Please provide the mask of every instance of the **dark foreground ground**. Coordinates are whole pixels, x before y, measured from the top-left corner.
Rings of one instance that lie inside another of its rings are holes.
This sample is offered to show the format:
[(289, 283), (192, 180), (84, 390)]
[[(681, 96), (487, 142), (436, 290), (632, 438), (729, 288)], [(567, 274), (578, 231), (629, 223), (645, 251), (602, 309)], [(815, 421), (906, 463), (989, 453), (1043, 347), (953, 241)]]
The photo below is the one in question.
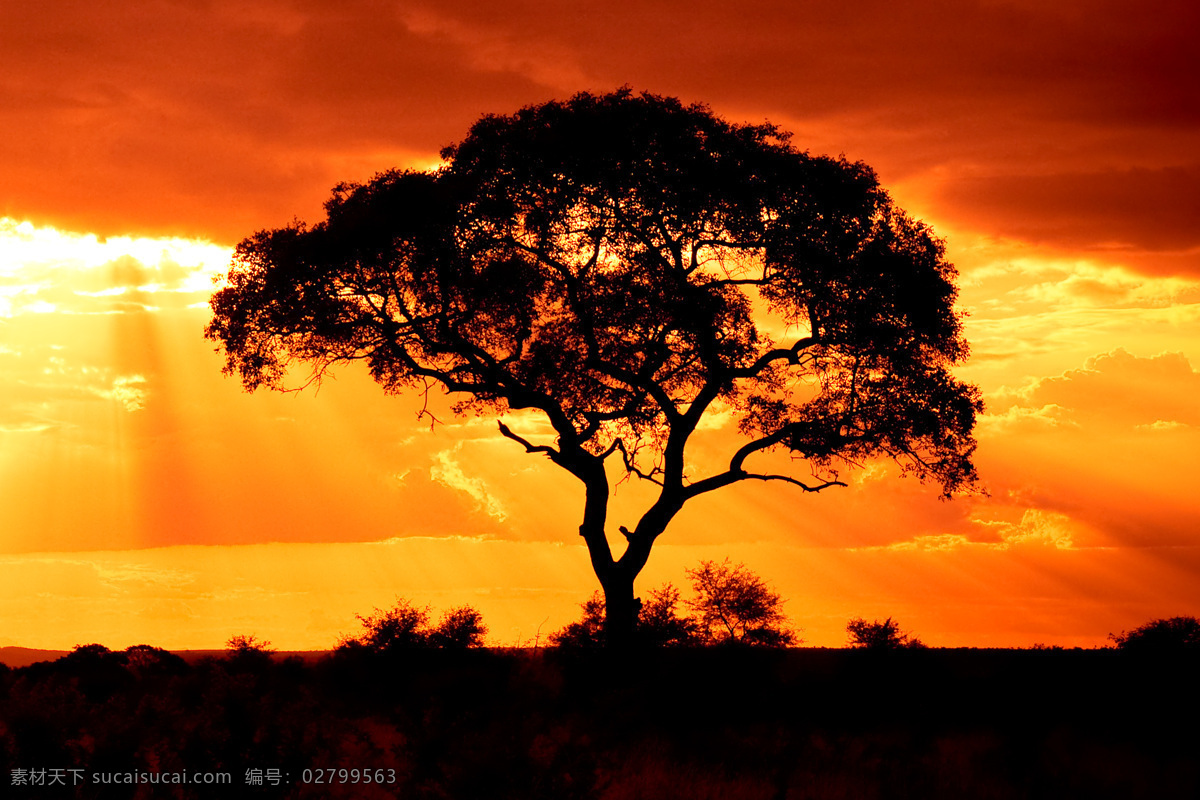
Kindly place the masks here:
[[(385, 662), (370, 657), (272, 660), (256, 653), (186, 663), (159, 650), (130, 657), (94, 651), (0, 673), (0, 797), (297, 797), (710, 799), (777, 798), (1200, 798), (1200, 660), (1149, 658), (1113, 651), (1003, 651), (935, 650), (877, 654), (833, 650), (662, 652), (621, 664), (596, 655), (571, 655), (544, 651), (420, 653)], [(184, 772), (188, 783), (162, 785)]]

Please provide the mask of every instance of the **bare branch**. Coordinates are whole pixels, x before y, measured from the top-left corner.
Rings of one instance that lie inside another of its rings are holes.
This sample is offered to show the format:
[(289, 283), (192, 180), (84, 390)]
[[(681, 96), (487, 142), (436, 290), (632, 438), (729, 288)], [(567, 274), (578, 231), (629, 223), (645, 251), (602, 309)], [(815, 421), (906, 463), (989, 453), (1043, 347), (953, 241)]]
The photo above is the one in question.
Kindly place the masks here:
[(502, 421), (498, 421), (498, 426), (501, 434), (525, 447), (527, 453), (540, 453), (545, 454), (553, 459), (560, 454), (558, 450), (548, 445), (534, 445), (519, 435), (515, 433), (507, 426)]
[(744, 467), (744, 462), (753, 454), (781, 444), (794, 432), (793, 427), (785, 425), (771, 434), (743, 445), (731, 458), (729, 468), (724, 472), (707, 477), (684, 488), (685, 500), (743, 480), (781, 480), (799, 486), (809, 492), (818, 491), (835, 485), (846, 486), (838, 480), (826, 481), (814, 487), (789, 476), (763, 474), (747, 472)]
[(743, 472), (743, 462), (753, 453), (768, 449), (783, 442), (791, 432), (786, 426), (771, 434), (750, 442), (740, 448), (731, 459), (729, 472)]
[(422, 381), (423, 387), (420, 393), (422, 400), (422, 406), (417, 415), (418, 420), (428, 417), (430, 421), (430, 431), (434, 430), (435, 426), (441, 423), (441, 420), (429, 410), (429, 396), (435, 384), (427, 377), (422, 377)]
[(755, 377), (773, 362), (783, 360), (792, 365), (800, 365), (804, 363), (800, 353), (804, 350), (821, 342), (815, 337), (809, 336), (796, 341), (791, 347), (773, 349), (763, 354), (749, 367), (730, 370), (733, 378), (748, 378)]
[(836, 479), (823, 481), (819, 484), (811, 485), (803, 482), (790, 476), (771, 474), (743, 473), (739, 480), (781, 481), (795, 485), (810, 493), (815, 493), (834, 486), (847, 487), (846, 483)]
[(654, 468), (648, 473), (638, 468), (634, 460), (634, 456), (627, 449), (622, 439), (618, 438), (613, 443), (605, 452), (602, 458), (606, 458), (614, 452), (620, 451), (624, 467), (627, 473), (636, 475), (640, 479), (646, 480), (660, 486), (664, 485), (662, 480), (654, 476), (661, 471), (658, 467)]
[(686, 487), (684, 491), (684, 500), (689, 500), (697, 496), (744, 480), (781, 481), (800, 487), (807, 493), (816, 493), (833, 486), (848, 486), (845, 482), (836, 479), (825, 480), (818, 484), (809, 484), (787, 475), (758, 473), (753, 473), (738, 469), (731, 469), (723, 473), (710, 477)]

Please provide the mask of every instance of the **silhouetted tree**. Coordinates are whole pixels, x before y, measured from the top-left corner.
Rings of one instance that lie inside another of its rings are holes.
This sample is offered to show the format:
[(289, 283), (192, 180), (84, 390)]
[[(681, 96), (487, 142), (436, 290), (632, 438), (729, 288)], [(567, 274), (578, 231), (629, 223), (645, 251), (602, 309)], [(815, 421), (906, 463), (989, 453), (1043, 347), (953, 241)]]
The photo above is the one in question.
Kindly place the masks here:
[(852, 647), (876, 651), (910, 648), (923, 648), (924, 644), (916, 637), (909, 633), (901, 631), (898, 623), (889, 617), (884, 620), (876, 620), (869, 622), (862, 618), (854, 618), (846, 625)]
[(344, 651), (364, 651), (384, 655), (394, 655), (414, 650), (434, 648), (449, 649), (463, 649), (481, 647), (487, 630), (478, 611), (468, 606), (459, 607), (446, 612), (437, 626), (431, 626), (429, 609), (420, 607), (405, 599), (398, 599), (395, 605), (387, 610), (376, 609), (370, 616), (357, 616), (364, 629), (360, 636), (344, 638), (337, 648)]
[(696, 645), (702, 643), (700, 627), (696, 620), (679, 612), (680, 598), (679, 590), (672, 583), (666, 583), (659, 587), (649, 590), (647, 599), (641, 604), (638, 616), (636, 633), (639, 643), (654, 647), (680, 647)]
[(604, 642), (605, 603), (603, 594), (597, 590), (588, 600), (581, 604), (582, 615), (578, 621), (570, 623), (561, 630), (551, 633), (548, 638), (551, 646), (575, 649), (597, 648), (602, 646)]
[(139, 678), (157, 675), (176, 675), (186, 671), (187, 665), (183, 658), (164, 649), (144, 644), (127, 647), (123, 652), (128, 669)]
[(71, 652), (53, 663), (53, 671), (72, 677), (82, 694), (92, 700), (99, 700), (110, 696), (134, 680), (127, 667), (127, 656), (123, 653), (113, 651), (103, 645), (96, 643), (76, 645)]
[(1200, 620), (1193, 616), (1178, 616), (1170, 618), (1156, 619), (1130, 631), (1109, 635), (1119, 649), (1132, 652), (1162, 653), (1179, 652), (1200, 652)]
[(428, 640), (428, 609), (418, 607), (406, 599), (399, 599), (393, 607), (387, 610), (377, 609), (369, 616), (355, 615), (365, 629), (363, 633), (356, 637), (347, 638), (339, 645), (340, 649), (362, 649), (383, 654), (426, 647)]
[(784, 647), (799, 643), (795, 633), (786, 627), (787, 618), (782, 609), (784, 601), (779, 594), (771, 590), (764, 580), (741, 563), (733, 564), (727, 558), (722, 562), (702, 561), (698, 568), (686, 570), (697, 597), (685, 602), (696, 614), (702, 637), (710, 644), (734, 644), (776, 647)]
[(259, 638), (255, 635), (233, 635), (226, 643), (226, 648), (230, 653), (235, 654), (254, 652), (268, 654), (274, 652), (270, 641), (264, 640)]
[(261, 639), (252, 635), (232, 635), (226, 644), (226, 659), (230, 666), (237, 670), (243, 670), (253, 672), (261, 670), (270, 665), (274, 651), (269, 641)]
[(429, 642), (434, 647), (444, 649), (464, 649), (482, 647), (488, 628), (483, 623), (481, 614), (475, 609), (468, 606), (463, 606), (445, 613), (437, 626), (429, 632)]
[[(648, 599), (640, 604), (632, 641), (641, 647), (677, 647), (701, 644), (700, 631), (696, 621), (679, 613), (680, 598), (678, 590), (669, 582), (648, 592)], [(551, 634), (548, 638), (551, 646), (573, 649), (601, 648), (605, 641), (605, 599), (599, 591), (581, 605), (582, 614), (580, 619)]]
[[(227, 373), (238, 373), (247, 389), (283, 387), (288, 366), (306, 362), (317, 381), (337, 364), (363, 361), (386, 392), (445, 390), (461, 397), (457, 412), (498, 416), (521, 410), (540, 415), (554, 430), (553, 441), (533, 441), (499, 420), (499, 433), (573, 474), (584, 486), (581, 533), (605, 596), (608, 643), (618, 647), (632, 635), (637, 608), (633, 587), (655, 541), (689, 500), (743, 480), (782, 482), (809, 493), (844, 485), (838, 470), (879, 456), (897, 460), (906, 472), (939, 483), (945, 496), (975, 484), (973, 427), (980, 393), (949, 373), (969, 353), (954, 306), (956, 273), (930, 229), (896, 209), (869, 166), (800, 152), (776, 125), (731, 125), (704, 106), (626, 90), (604, 95), (586, 94), (479, 120), (463, 141), (442, 151), (447, 166), (431, 172), (386, 172), (368, 183), (336, 186), (324, 222), (259, 232), (238, 245), (226, 287), (215, 294), (207, 336), (224, 347)], [(684, 450), (707, 413), (733, 411), (745, 440), (725, 465), (705, 474), (690, 466)], [(658, 486), (657, 496), (632, 527), (613, 525), (626, 538), (624, 553), (614, 554), (607, 536), (611, 465)], [(791, 453), (792, 460), (766, 459), (772, 449)], [(807, 476), (788, 465), (807, 463)]]
[(109, 663), (124, 664), (126, 660), (124, 655), (113, 651), (100, 643), (88, 643), (74, 646), (71, 652), (61, 659), (62, 663), (71, 665), (82, 664), (90, 664)]

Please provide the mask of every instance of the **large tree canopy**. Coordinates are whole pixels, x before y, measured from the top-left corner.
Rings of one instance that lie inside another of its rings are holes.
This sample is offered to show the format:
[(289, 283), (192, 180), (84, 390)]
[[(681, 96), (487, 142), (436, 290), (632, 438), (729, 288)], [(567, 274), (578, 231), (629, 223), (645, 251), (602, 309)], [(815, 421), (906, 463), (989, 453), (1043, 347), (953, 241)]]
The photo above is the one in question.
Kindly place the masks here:
[[(867, 165), (800, 152), (777, 126), (729, 124), (700, 105), (625, 90), (606, 95), (587, 94), (477, 121), (463, 141), (444, 150), (445, 167), (431, 172), (395, 171), (335, 188), (324, 222), (259, 233), (239, 244), (226, 287), (215, 294), (208, 336), (225, 348), (227, 372), (239, 374), (247, 388), (282, 388), (289, 365), (304, 361), (317, 378), (337, 363), (363, 360), (386, 392), (441, 388), (460, 395), (459, 411), (485, 415), (526, 408), (543, 413), (555, 432), (554, 442), (530, 442), (500, 422), (501, 433), (576, 475), (586, 486), (582, 533), (606, 596), (610, 625), (633, 625), (632, 584), (656, 539), (687, 500), (740, 480), (782, 481), (812, 492), (840, 484), (839, 469), (888, 456), (922, 479), (936, 481), (945, 496), (974, 485), (972, 428), (981, 405), (977, 389), (955, 379), (948, 369), (968, 354), (955, 304), (955, 270), (931, 231), (896, 208)], [(659, 485), (658, 497), (633, 530), (621, 526), (629, 547), (614, 558), (605, 535), (610, 466)], [(708, 475), (689, 474), (684, 449), (706, 411), (733, 409), (745, 440), (724, 467)], [(785, 449), (808, 465), (801, 474), (758, 471), (756, 454)]]

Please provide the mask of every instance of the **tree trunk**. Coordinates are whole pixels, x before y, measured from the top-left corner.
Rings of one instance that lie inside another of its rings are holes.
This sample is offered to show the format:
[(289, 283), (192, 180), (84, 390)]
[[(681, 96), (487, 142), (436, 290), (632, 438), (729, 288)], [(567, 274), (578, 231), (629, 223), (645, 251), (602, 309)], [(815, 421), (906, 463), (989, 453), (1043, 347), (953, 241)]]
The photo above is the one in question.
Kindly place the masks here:
[(634, 597), (634, 581), (648, 560), (653, 543), (682, 506), (682, 500), (665, 493), (643, 516), (634, 532), (623, 530), (628, 542), (626, 551), (604, 575), (598, 572), (605, 594), (606, 609), (605, 630), (606, 647), (613, 651), (627, 650), (634, 646), (636, 627), (642, 604), (639, 598)]
[(636, 623), (641, 604), (639, 599), (634, 598), (633, 577), (620, 569), (614, 569), (603, 584), (606, 607), (605, 628), (605, 646), (611, 651), (625, 651), (633, 646)]
[(606, 609), (604, 631), (606, 648), (612, 651), (628, 650), (634, 645), (636, 624), (641, 608), (641, 601), (634, 597), (634, 580), (647, 562), (652, 544), (683, 504), (677, 492), (666, 491), (639, 522), (637, 529), (632, 535), (622, 527), (628, 541), (627, 549), (619, 561), (614, 559), (605, 533), (609, 487), (603, 459), (589, 454), (577, 453), (575, 459), (564, 463), (585, 485), (585, 504), (583, 520), (579, 530), (587, 545), (593, 568), (604, 590)]

